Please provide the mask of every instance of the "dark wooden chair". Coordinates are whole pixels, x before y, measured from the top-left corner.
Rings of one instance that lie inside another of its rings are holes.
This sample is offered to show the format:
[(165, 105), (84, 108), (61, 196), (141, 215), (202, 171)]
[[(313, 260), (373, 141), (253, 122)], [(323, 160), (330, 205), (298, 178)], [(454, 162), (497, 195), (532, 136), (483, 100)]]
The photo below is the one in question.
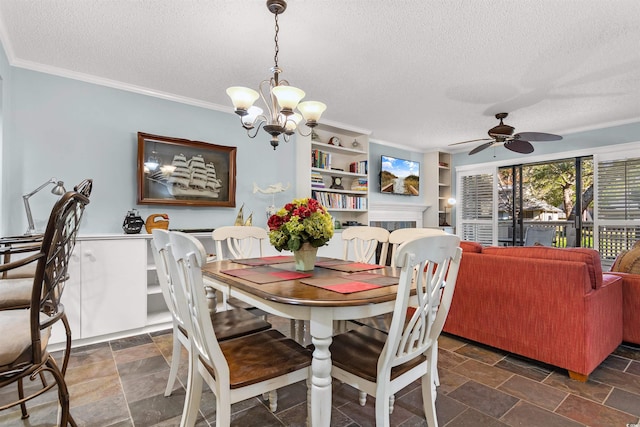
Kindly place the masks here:
[[(65, 383), (64, 376), (68, 362), (71, 343), (71, 331), (60, 300), (67, 280), (69, 259), (74, 248), (80, 221), (85, 208), (89, 201), (87, 195), (77, 191), (71, 191), (64, 194), (53, 207), (39, 248), (27, 257), (0, 266), (0, 272), (6, 271), (35, 263), (36, 267), (32, 285), (30, 302), (27, 308), (6, 309), (0, 311), (0, 388), (16, 383), (18, 387), (18, 400), (0, 406), (0, 411), (20, 404), (24, 418), (28, 417), (25, 402), (51, 389), (54, 385), (58, 385), (58, 398), (61, 408), (60, 425), (76, 425), (69, 411), (69, 394)], [(47, 350), (52, 325), (58, 321), (62, 321), (67, 333), (67, 338), (61, 369), (55, 360)], [(34, 382), (38, 377), (42, 378), (42, 386), (27, 396), (24, 395), (23, 380), (27, 378)], [(48, 384), (43, 378), (46, 373), (50, 374), (55, 381)]]

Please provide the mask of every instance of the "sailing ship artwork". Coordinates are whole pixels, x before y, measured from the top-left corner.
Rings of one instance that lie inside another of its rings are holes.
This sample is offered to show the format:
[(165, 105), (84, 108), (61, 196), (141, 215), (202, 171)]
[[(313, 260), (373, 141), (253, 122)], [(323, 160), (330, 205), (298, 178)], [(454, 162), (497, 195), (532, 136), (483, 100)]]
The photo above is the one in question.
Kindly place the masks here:
[(201, 155), (194, 155), (188, 158), (183, 154), (179, 153), (174, 155), (170, 165), (166, 167), (161, 167), (156, 171), (150, 174), (146, 177), (150, 180), (164, 185), (170, 195), (178, 199), (183, 198), (193, 198), (218, 199), (222, 185), (222, 180), (217, 177), (215, 165), (212, 161), (207, 163)]
[(236, 148), (216, 145), (203, 142), (156, 136), (139, 133), (138, 161), (139, 203), (148, 204), (163, 204), (203, 206), (235, 206), (235, 162)]

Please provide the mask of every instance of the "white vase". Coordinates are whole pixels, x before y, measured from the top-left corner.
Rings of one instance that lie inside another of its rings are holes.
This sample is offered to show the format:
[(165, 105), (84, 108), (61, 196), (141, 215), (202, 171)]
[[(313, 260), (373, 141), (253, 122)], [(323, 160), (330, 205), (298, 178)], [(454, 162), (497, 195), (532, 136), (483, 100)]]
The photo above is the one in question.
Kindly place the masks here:
[(316, 258), (317, 252), (317, 248), (312, 246), (310, 243), (305, 242), (298, 251), (294, 251), (293, 253), (295, 261), (295, 267), (297, 271), (310, 271), (314, 269), (315, 265)]

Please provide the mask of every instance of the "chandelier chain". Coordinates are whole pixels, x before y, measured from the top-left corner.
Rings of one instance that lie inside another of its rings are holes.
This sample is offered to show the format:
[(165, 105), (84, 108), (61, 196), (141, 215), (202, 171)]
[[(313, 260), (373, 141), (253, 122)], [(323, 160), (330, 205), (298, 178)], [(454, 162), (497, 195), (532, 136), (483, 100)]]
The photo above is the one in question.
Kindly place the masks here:
[(278, 38), (279, 27), (278, 22), (278, 15), (279, 14), (275, 13), (275, 34), (274, 38), (275, 46), (275, 51), (274, 58), (275, 68), (279, 67), (278, 66), (278, 55), (279, 51)]

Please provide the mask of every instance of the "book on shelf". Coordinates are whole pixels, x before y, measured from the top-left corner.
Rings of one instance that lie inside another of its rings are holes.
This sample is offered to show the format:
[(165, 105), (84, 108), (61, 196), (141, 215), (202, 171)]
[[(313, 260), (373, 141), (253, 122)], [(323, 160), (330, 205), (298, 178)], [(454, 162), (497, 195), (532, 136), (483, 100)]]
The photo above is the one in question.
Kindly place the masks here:
[(311, 187), (314, 188), (325, 188), (325, 186), (323, 178), (321, 174), (317, 172), (312, 172), (311, 175)]
[(367, 191), (368, 189), (368, 179), (364, 178), (356, 178), (358, 179), (353, 179), (351, 185), (351, 190), (356, 191)]
[(361, 174), (367, 174), (368, 165), (368, 161), (364, 160), (364, 161), (353, 162), (349, 164), (349, 172)]
[(311, 166), (316, 168), (327, 169), (331, 169), (331, 153), (326, 153), (316, 149), (311, 151)]

